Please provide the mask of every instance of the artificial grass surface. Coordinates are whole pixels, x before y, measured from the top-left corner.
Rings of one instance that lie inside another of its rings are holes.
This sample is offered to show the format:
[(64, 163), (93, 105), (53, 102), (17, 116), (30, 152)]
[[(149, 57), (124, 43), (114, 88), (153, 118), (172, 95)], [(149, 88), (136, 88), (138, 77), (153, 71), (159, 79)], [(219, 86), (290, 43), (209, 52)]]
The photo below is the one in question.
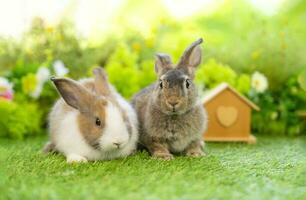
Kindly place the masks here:
[(23, 141), (0, 140), (0, 199), (7, 199), (134, 199), (257, 199), (306, 199), (306, 136), (297, 138), (275, 137), (259, 137), (257, 145), (207, 143), (206, 150), (208, 156), (201, 158), (176, 157), (173, 161), (162, 161), (151, 159), (146, 152), (139, 153), (128, 158), (110, 161), (102, 161), (83, 164), (66, 164), (63, 156), (57, 155), (44, 155), (39, 152), (47, 138), (34, 138)]

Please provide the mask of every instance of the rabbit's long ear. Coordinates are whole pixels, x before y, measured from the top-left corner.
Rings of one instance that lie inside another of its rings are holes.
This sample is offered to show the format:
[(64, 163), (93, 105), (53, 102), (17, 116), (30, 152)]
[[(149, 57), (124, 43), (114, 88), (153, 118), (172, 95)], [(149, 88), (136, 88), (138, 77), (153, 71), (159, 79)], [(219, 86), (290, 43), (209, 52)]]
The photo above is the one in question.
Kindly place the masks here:
[(110, 95), (110, 84), (109, 86), (107, 75), (105, 71), (102, 67), (98, 67), (93, 70), (93, 74), (95, 75), (95, 82), (94, 80), (95, 89), (98, 94), (106, 96)]
[(182, 68), (186, 69), (187, 73), (193, 78), (194, 76), (194, 72), (196, 68), (201, 62), (202, 53), (200, 45), (203, 41), (202, 37), (191, 44), (184, 52), (180, 59), (180, 60), (177, 65), (177, 68)]
[(51, 80), (55, 85), (59, 93), (68, 105), (72, 106), (73, 108), (77, 109), (81, 112), (89, 112), (90, 110), (90, 106), (92, 102), (93, 98), (93, 95), (83, 86), (77, 82), (73, 80), (66, 78), (56, 78), (52, 77)]
[(155, 63), (155, 71), (159, 76), (163, 74), (168, 70), (172, 68), (172, 64), (171, 57), (169, 55), (162, 53), (158, 53), (156, 54)]

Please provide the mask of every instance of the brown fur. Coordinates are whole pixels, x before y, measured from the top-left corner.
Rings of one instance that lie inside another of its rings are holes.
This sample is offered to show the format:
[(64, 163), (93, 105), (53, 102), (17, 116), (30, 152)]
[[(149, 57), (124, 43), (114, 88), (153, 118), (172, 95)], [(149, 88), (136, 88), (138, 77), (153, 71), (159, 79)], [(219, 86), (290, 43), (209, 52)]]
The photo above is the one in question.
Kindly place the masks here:
[[(103, 129), (105, 125), (105, 111), (106, 101), (100, 99), (94, 102), (92, 108), (94, 108), (91, 112), (90, 114), (83, 114), (79, 113), (78, 118), (78, 122), (79, 128), (81, 131), (85, 140), (86, 140), (88, 144), (95, 148), (98, 148), (98, 139), (102, 136), (101, 134)], [(94, 124), (97, 116), (100, 120), (102, 125), (98, 126)]]
[[(98, 144), (97, 140), (102, 136), (103, 131), (101, 131), (105, 125), (105, 108), (107, 104), (106, 98), (110, 98), (115, 101), (112, 97), (107, 96), (110, 92), (108, 86), (107, 87), (104, 85), (108, 85), (107, 79), (105, 78), (106, 74), (104, 73), (102, 69), (97, 68), (94, 72), (95, 75), (95, 79), (89, 79), (78, 82), (70, 79), (64, 78), (57, 79), (53, 78), (52, 80), (55, 84), (58, 90), (62, 97), (62, 99), (57, 102), (61, 105), (58, 108), (60, 111), (65, 113), (70, 112), (75, 109), (79, 111), (77, 119), (80, 130), (86, 142), (94, 148), (98, 148)], [(96, 126), (96, 117), (101, 121), (101, 126)]]
[[(206, 122), (207, 117), (202, 105), (197, 103), (197, 91), (195, 86), (192, 81), (194, 77), (194, 73), (195, 69), (199, 64), (201, 60), (201, 51), (198, 45), (203, 41), (200, 39), (192, 44), (186, 50), (182, 56), (179, 64), (170, 69), (169, 66), (172, 66), (170, 57), (165, 54), (160, 54), (156, 57), (155, 70), (159, 77), (159, 80), (141, 91), (133, 97), (132, 102), (138, 114), (140, 133), (140, 143), (148, 149), (152, 156), (168, 160), (173, 158), (172, 153), (184, 153), (190, 156), (199, 156), (203, 155), (202, 146), (203, 148), (202, 134), (207, 125)], [(188, 82), (189, 86), (187, 89), (186, 82)]]
[(109, 97), (109, 95), (112, 99), (112, 95), (111, 91), (110, 86), (108, 83), (108, 79), (106, 74), (104, 70), (101, 69), (103, 68), (95, 68), (93, 71), (93, 72), (95, 75), (95, 82), (94, 87), (96, 92), (101, 95)]
[[(80, 129), (83, 136), (87, 142), (89, 144), (94, 147), (97, 147), (97, 139), (101, 137), (101, 130), (104, 128), (105, 124), (105, 106), (107, 105), (107, 101), (104, 101), (105, 97), (101, 98), (94, 98), (94, 99), (91, 104), (90, 114), (84, 113), (79, 113), (78, 118), (78, 124)], [(99, 86), (104, 83), (102, 82), (100, 83), (99, 76), (98, 78), (96, 74), (96, 78), (93, 80), (85, 82), (82, 85), (86, 87), (87, 89), (91, 91), (92, 94), (97, 94), (94, 96), (104, 95), (105, 93), (104, 91), (103, 94), (99, 88), (104, 88), (104, 86)], [(101, 126), (100, 127), (92, 125), (94, 124), (97, 117), (99, 118), (101, 122)]]

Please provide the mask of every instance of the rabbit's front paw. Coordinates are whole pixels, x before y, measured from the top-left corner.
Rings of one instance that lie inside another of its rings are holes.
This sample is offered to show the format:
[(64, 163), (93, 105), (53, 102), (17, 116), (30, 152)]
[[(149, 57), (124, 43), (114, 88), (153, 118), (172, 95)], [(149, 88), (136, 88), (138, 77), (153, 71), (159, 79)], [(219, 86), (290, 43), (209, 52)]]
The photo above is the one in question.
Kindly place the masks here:
[(88, 160), (84, 157), (76, 154), (69, 154), (67, 157), (67, 163), (86, 163), (87, 161)]
[(152, 156), (157, 159), (168, 160), (172, 160), (174, 158), (172, 154), (165, 152), (154, 152)]
[(201, 150), (197, 150), (199, 151), (189, 151), (185, 154), (188, 156), (193, 157), (199, 157), (206, 156), (206, 154)]

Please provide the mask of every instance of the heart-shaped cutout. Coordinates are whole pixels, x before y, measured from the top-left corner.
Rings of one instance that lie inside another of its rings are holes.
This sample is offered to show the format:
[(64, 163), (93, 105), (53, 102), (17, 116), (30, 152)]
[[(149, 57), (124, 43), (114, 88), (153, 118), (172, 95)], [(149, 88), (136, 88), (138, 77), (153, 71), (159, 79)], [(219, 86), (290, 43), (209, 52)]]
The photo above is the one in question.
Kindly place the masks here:
[(230, 107), (223, 106), (219, 106), (217, 109), (217, 117), (220, 123), (225, 127), (229, 127), (235, 123), (238, 117), (238, 112), (236, 108), (234, 107), (228, 106)]

